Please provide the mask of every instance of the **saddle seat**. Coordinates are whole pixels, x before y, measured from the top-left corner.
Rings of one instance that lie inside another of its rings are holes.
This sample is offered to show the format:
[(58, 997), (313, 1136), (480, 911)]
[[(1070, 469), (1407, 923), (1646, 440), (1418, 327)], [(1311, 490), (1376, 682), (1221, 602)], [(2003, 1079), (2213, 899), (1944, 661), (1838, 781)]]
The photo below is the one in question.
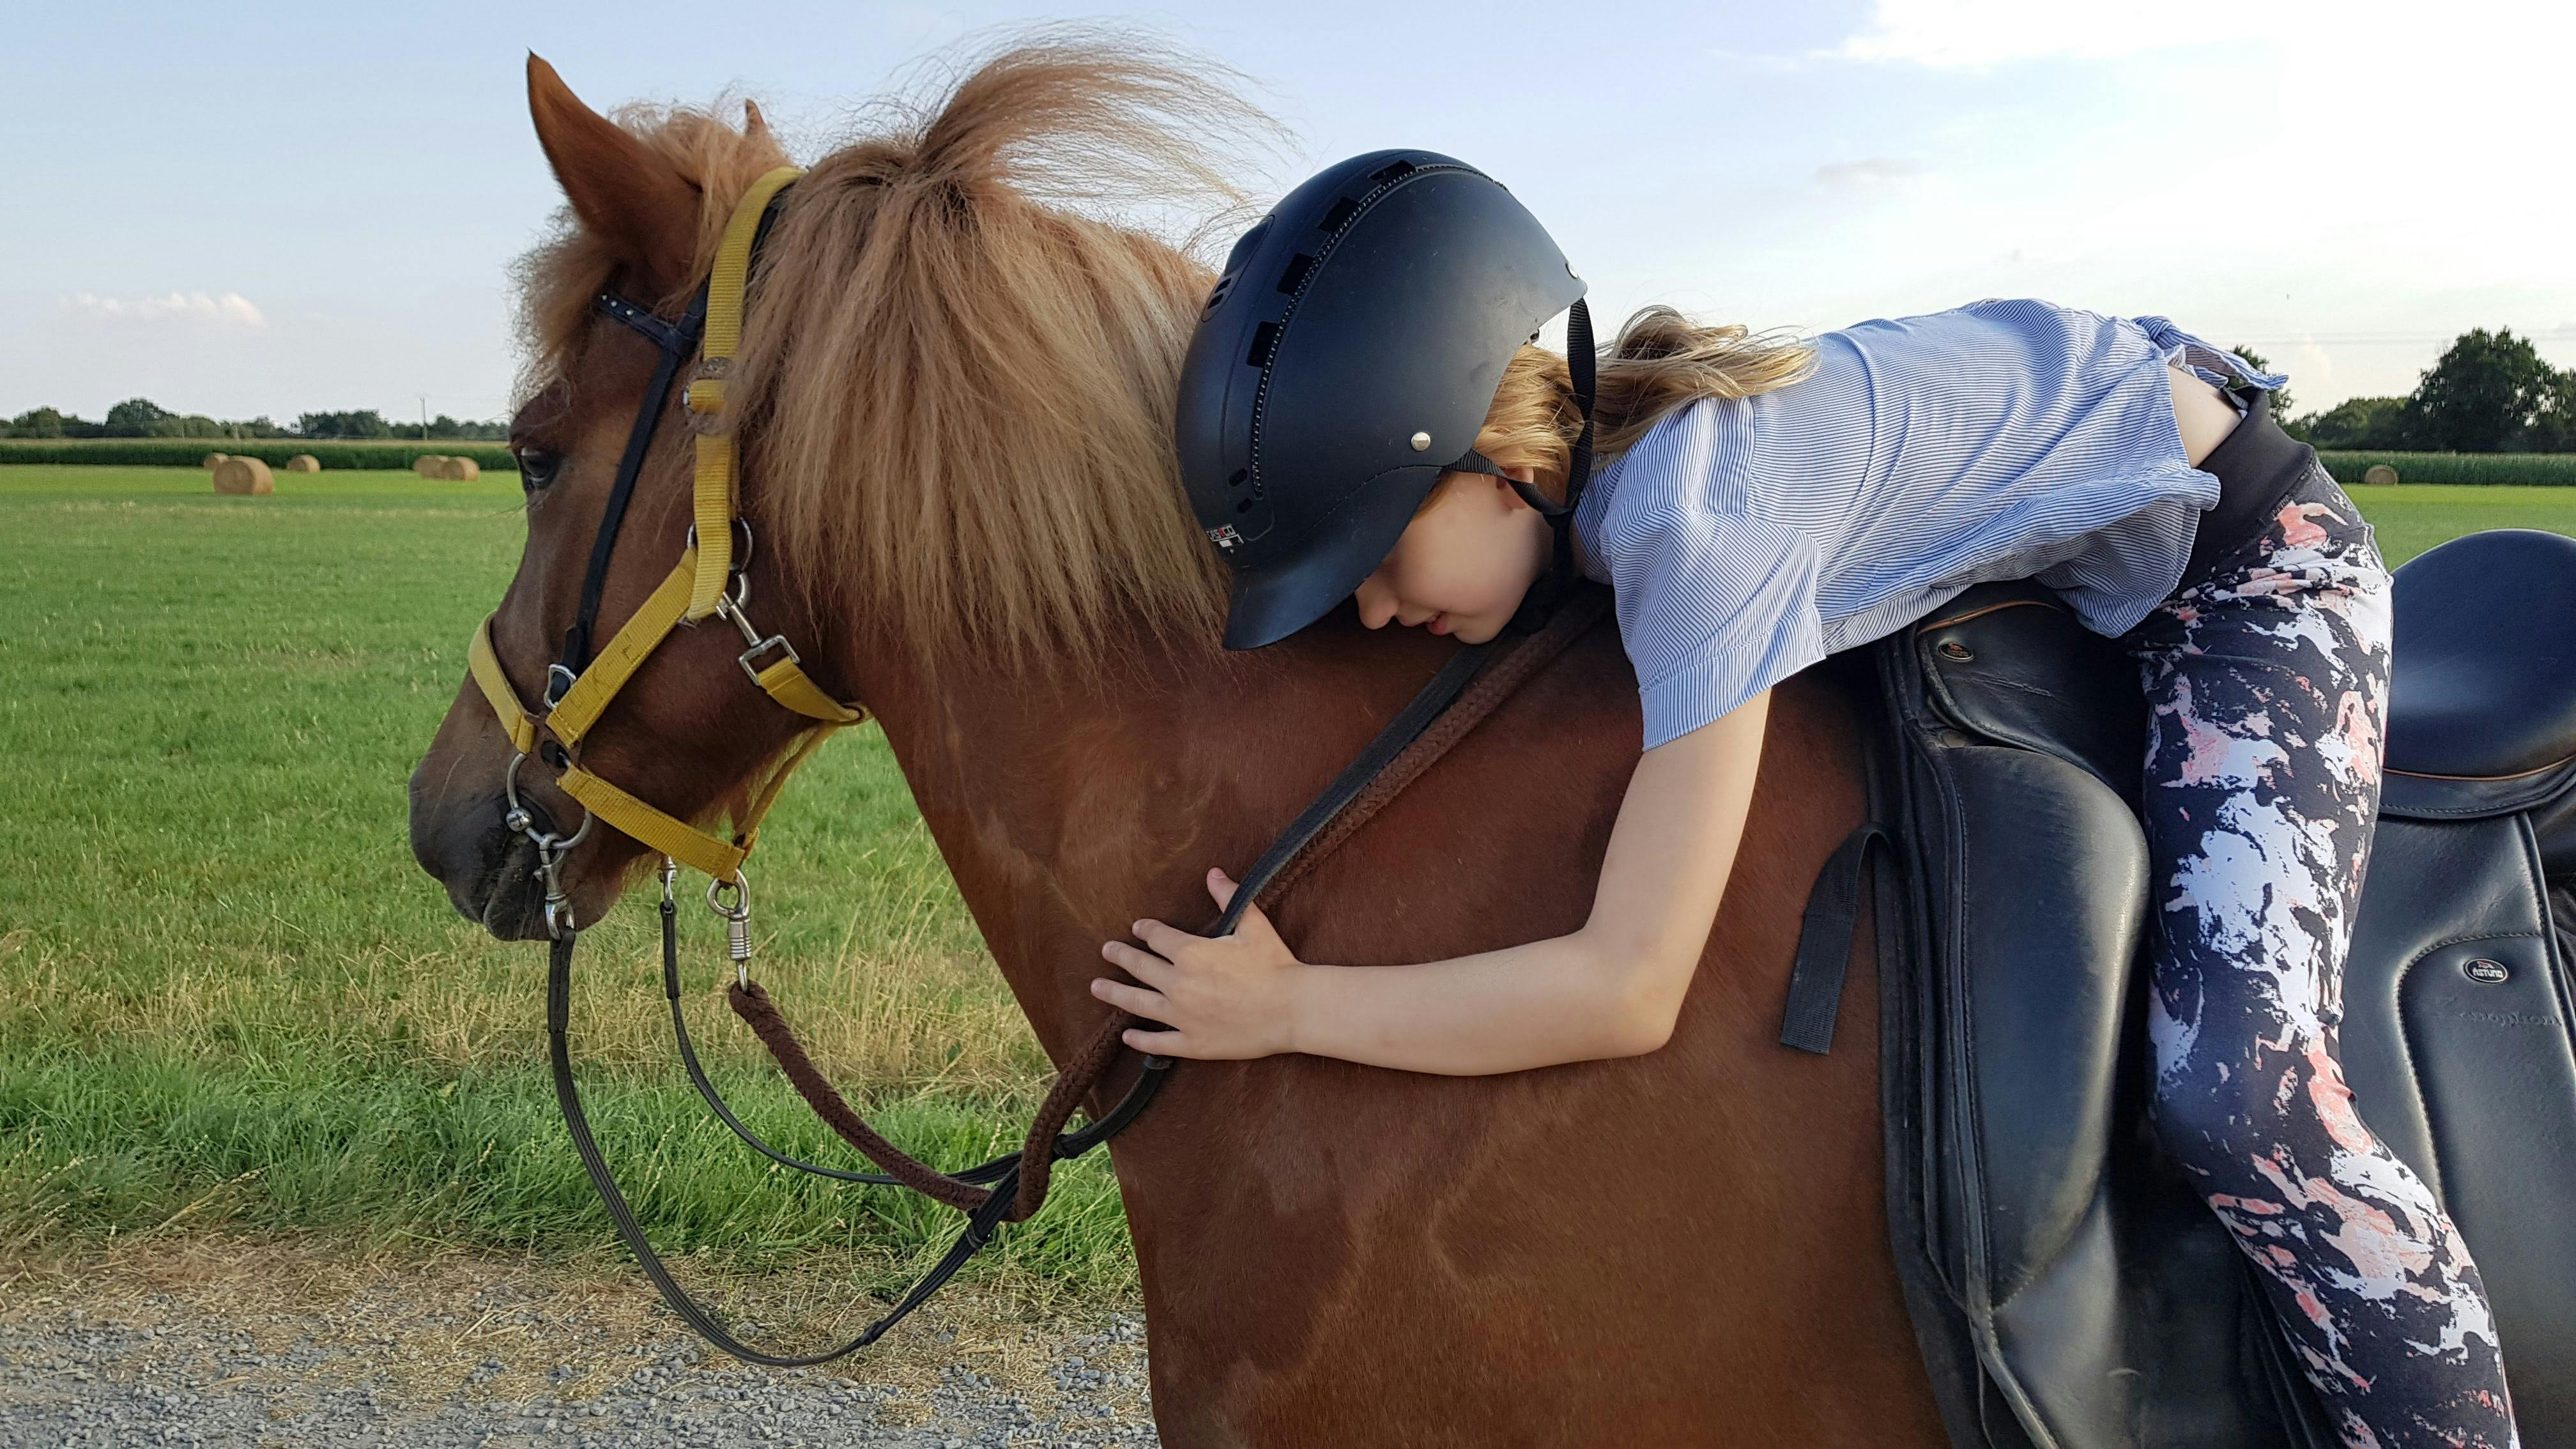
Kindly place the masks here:
[(2576, 539), (2536, 530), (2500, 530), (2467, 536), (2422, 554), (2399, 571), (2387, 761), (2389, 769), (2415, 776), (2488, 779), (2527, 778), (2566, 764), (2576, 753)]
[[(1889, 1217), (1901, 1275), (1952, 1439), (1961, 1446), (2103, 1449), (2125, 1445), (2329, 1448), (2337, 1443), (2230, 1236), (2156, 1144), (2147, 1112), (2148, 867), (2135, 814), (2147, 722), (2134, 664), (2035, 584), (1984, 585), (1870, 649), (1888, 718), (1878, 806), (1906, 869), (1877, 876)], [(2501, 530), (2454, 540), (2398, 570), (2388, 782), (2345, 979), (2341, 1056), (2365, 1122), (2439, 1193), (2482, 1267), (2529, 1449), (2576, 1449), (2576, 1034), (2569, 987), (2576, 910), (2576, 587), (2576, 539)]]

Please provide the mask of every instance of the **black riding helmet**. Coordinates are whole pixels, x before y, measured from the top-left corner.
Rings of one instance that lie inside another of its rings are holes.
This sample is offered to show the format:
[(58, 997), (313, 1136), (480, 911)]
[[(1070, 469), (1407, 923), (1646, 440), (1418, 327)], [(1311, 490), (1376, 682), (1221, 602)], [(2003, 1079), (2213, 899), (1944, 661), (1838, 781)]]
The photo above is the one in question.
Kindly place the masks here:
[(1443, 471), (1501, 472), (1472, 448), (1510, 358), (1555, 313), (1570, 310), (1568, 355), (1585, 421), (1563, 507), (1515, 483), (1557, 530), (1555, 579), (1571, 574), (1568, 511), (1589, 469), (1592, 353), (1583, 284), (1535, 218), (1497, 182), (1455, 159), (1421, 150), (1387, 150), (1343, 161), (1302, 184), (1236, 244), (1203, 310), (1183, 368), (1175, 430), (1181, 474), (1202, 528), (1235, 572), (1224, 647), (1254, 649), (1296, 632), (1352, 593), (1384, 559)]

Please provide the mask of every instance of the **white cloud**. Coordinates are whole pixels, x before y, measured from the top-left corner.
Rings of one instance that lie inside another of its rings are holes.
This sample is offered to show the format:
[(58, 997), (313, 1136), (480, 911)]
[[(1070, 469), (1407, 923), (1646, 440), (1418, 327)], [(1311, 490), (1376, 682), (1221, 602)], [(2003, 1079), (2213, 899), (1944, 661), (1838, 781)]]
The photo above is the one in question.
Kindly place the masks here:
[(1886, 186), (1919, 178), (1925, 173), (1920, 163), (1904, 158), (1874, 156), (1851, 161), (1831, 163), (1819, 167), (1814, 173), (1813, 180), (1825, 186), (1862, 188)]
[(160, 319), (173, 317), (257, 327), (265, 325), (266, 318), (254, 304), (237, 292), (211, 293), (199, 290), (151, 294), (109, 295), (81, 292), (62, 297), (61, 305), (68, 310), (108, 318)]
[(1817, 57), (1850, 61), (1911, 63), (1937, 68), (1974, 68), (2042, 58), (2104, 59), (2190, 46), (2227, 46), (2280, 33), (2298, 0), (2276, 3), (2260, 11), (2219, 11), (2169, 0), (2091, 0), (2075, 5), (2062, 0), (1876, 0), (1870, 25)]

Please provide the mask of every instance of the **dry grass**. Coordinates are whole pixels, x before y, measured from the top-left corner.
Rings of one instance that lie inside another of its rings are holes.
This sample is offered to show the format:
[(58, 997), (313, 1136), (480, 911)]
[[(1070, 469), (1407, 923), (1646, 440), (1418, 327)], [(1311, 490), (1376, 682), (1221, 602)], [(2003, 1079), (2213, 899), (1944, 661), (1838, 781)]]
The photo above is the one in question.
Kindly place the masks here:
[[(531, 948), (464, 942), (464, 949), (404, 955), (384, 948), (353, 956), (322, 972), (284, 956), (246, 969), (241, 961), (175, 963), (144, 991), (101, 976), (82, 960), (31, 947), (28, 931), (0, 936), (0, 1035), (21, 1040), (138, 1040), (190, 1055), (225, 1053), (244, 1041), (310, 1038), (319, 1030), (352, 1041), (401, 1043), (406, 1064), (443, 1073), (518, 1067), (530, 1060), (542, 986)], [(982, 957), (926, 952), (754, 963), (816, 1058), (839, 1081), (878, 1088), (940, 1086), (982, 1093), (1019, 1090), (1046, 1067), (1011, 996), (992, 988), (993, 967)], [(592, 956), (576, 979), (575, 1008), (586, 1071), (667, 1072), (673, 1048), (657, 953), (631, 950)], [(726, 972), (716, 952), (700, 950), (682, 964), (690, 1029), (709, 1063), (766, 1061), (766, 1056), (721, 1001)]]
[[(447, 1249), (427, 1256), (387, 1252), (332, 1238), (172, 1234), (39, 1255), (0, 1258), (0, 1327), (55, 1327), (75, 1312), (85, 1322), (159, 1330), (178, 1346), (207, 1333), (280, 1359), (305, 1342), (329, 1354), (323, 1371), (279, 1367), (255, 1371), (310, 1388), (390, 1379), (412, 1403), (438, 1403), (460, 1393), (501, 1403), (551, 1393), (576, 1401), (612, 1388), (636, 1367), (639, 1354), (666, 1351), (680, 1328), (624, 1260), (610, 1256), (548, 1261)], [(1064, 1339), (1135, 1306), (1131, 1301), (1070, 1297), (1033, 1282), (951, 1290), (907, 1320), (903, 1327), (843, 1366), (843, 1371), (898, 1390), (899, 1401), (926, 1401), (948, 1366), (963, 1365), (1046, 1411), (1057, 1393), (1048, 1371)], [(848, 1265), (821, 1255), (792, 1274), (745, 1275), (696, 1259), (678, 1269), (707, 1299), (756, 1316), (768, 1341), (794, 1346), (852, 1334), (886, 1307), (856, 1287)], [(501, 1373), (476, 1377), (477, 1367), (497, 1360)], [(711, 1358), (701, 1371), (725, 1371), (730, 1361)]]

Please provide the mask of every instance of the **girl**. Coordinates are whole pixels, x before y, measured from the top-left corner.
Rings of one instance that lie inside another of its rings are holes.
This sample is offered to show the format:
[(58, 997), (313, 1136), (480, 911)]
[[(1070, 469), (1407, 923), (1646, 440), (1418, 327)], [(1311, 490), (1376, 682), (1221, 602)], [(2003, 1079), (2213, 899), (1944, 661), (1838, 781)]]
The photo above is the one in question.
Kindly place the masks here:
[[(1648, 1052), (1667, 1040), (1711, 928), (1746, 816), (1772, 685), (1825, 656), (1900, 629), (1977, 581), (2034, 577), (2137, 660), (2153, 711), (2143, 792), (2159, 918), (2153, 941), (2154, 1114), (2162, 1138), (2248, 1255), (2347, 1446), (2517, 1444), (2500, 1354), (2478, 1272), (2444, 1210), (2357, 1116), (2335, 1055), (2341, 972), (2376, 809), (2391, 637), (2388, 577), (2361, 516), (2320, 465), (2270, 420), (2263, 394), (2284, 382), (2154, 317), (2121, 320), (2023, 299), (1857, 326), (1791, 345), (1649, 309), (1628, 323), (1593, 378), (1520, 339), (1564, 301), (1552, 245), (1501, 188), (1448, 158), (1382, 152), (1339, 166), (1294, 194), (1237, 249), (1193, 345), (1179, 424), (1183, 472), (1213, 540), (1238, 572), (1228, 644), (1265, 644), (1354, 593), (1360, 618), (1485, 641), (1502, 630), (1548, 566), (1559, 528), (1581, 573), (1609, 585), (1642, 693), (1645, 746), (1608, 845), (1589, 923), (1572, 935), (1446, 961), (1357, 969), (1299, 961), (1256, 908), (1233, 937), (1209, 940), (1148, 919), (1102, 953), (1140, 982), (1094, 981), (1099, 998), (1162, 1026), (1126, 1033), (1137, 1049), (1199, 1059), (1306, 1052), (1406, 1070), (1473, 1075)], [(1377, 432), (1418, 454), (1455, 449), (1442, 388), (1473, 394), (1473, 444), (1446, 467), (1366, 451)], [(1400, 259), (1426, 256), (1473, 275), (1450, 296)], [(1498, 337), (1499, 387), (1459, 362)], [(1352, 420), (1300, 453), (1300, 417)], [(1593, 429), (1609, 466), (1584, 487)], [(1569, 352), (1591, 350), (1577, 300)], [(1234, 883), (1211, 869), (1207, 887), (1222, 908)], [(1484, 335), (1459, 320), (1500, 311)]]

